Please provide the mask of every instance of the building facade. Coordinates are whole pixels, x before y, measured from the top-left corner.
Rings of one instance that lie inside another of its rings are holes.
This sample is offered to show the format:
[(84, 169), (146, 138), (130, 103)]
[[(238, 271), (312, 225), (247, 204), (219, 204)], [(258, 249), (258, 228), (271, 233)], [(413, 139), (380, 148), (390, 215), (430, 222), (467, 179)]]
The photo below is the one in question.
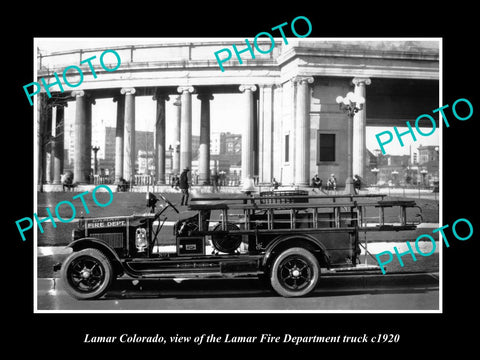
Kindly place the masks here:
[[(165, 146), (165, 102), (180, 97), (175, 103), (178, 110), (171, 121), (175, 130), (175, 147), (172, 154), (173, 170), (191, 167), (195, 152), (192, 130), (192, 97), (196, 96), (201, 102), (198, 166), (200, 183), (209, 183), (211, 149), (210, 102), (215, 100), (215, 93), (237, 93), (241, 112), (236, 115), (242, 123), (241, 145), (231, 144), (232, 148), (241, 148), (241, 175), (243, 179), (256, 177), (260, 183), (269, 183), (273, 177), (283, 184), (307, 187), (314, 173), (325, 179), (333, 172), (341, 185), (345, 183), (350, 157), (354, 173), (364, 178), (368, 172), (369, 157), (366, 147), (366, 126), (405, 126), (405, 121), (438, 107), (439, 81), (439, 40), (405, 41), (290, 39), (288, 45), (278, 42), (269, 54), (256, 53), (255, 59), (242, 62), (233, 59), (223, 64), (225, 71), (221, 73), (212, 55), (218, 49), (236, 45), (239, 49), (246, 46), (244, 41), (185, 42), (162, 44), (159, 38), (159, 45), (112, 47), (122, 59), (122, 66), (112, 73), (98, 67), (96, 80), (85, 66), (83, 83), (80, 87), (62, 92), (56, 91), (56, 84), (49, 88), (52, 97), (38, 96), (39, 106), (39, 139), (52, 132), (53, 112), (57, 119), (62, 116), (58, 109), (68, 103), (76, 107), (74, 136), (73, 156), (75, 181), (84, 183), (91, 159), (90, 149), (92, 136), (91, 111), (96, 98), (110, 98), (117, 103), (117, 122), (115, 138), (115, 177), (130, 179), (135, 173), (136, 140), (135, 135), (135, 97), (149, 95), (157, 105), (154, 133), (155, 170), (159, 185), (165, 182), (165, 162), (167, 150)], [(61, 72), (68, 64), (61, 64), (61, 56), (78, 57), (79, 62), (97, 53), (98, 49), (50, 54), (38, 54), (38, 79), (44, 78), (47, 83), (55, 83), (54, 71)], [(55, 160), (49, 163), (62, 163), (61, 155), (55, 146), (48, 148), (39, 140), (39, 182), (56, 182), (58, 177), (58, 169), (46, 174), (46, 158)], [(353, 124), (336, 102), (336, 98), (351, 92), (366, 98), (365, 107), (354, 115)]]
[(418, 165), (419, 171), (422, 176), (422, 182), (426, 185), (431, 186), (439, 181), (439, 146), (418, 146)]

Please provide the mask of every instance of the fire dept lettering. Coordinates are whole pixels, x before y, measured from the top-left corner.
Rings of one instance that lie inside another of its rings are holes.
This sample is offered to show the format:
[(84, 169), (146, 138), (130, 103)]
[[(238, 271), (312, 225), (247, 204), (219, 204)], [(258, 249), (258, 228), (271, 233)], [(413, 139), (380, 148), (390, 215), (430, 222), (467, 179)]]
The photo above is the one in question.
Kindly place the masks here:
[(124, 220), (110, 221), (102, 220), (104, 221), (91, 222), (87, 223), (87, 229), (96, 228), (111, 227), (126, 226), (126, 221)]

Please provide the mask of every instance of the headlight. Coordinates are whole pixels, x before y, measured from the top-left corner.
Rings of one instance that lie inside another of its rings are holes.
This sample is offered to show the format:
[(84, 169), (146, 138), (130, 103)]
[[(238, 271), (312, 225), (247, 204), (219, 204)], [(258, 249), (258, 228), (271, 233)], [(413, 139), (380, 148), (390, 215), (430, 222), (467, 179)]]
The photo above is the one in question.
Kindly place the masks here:
[(144, 252), (146, 247), (148, 246), (148, 242), (146, 234), (146, 229), (144, 228), (139, 228), (136, 230), (135, 243), (136, 247), (138, 250), (138, 252)]

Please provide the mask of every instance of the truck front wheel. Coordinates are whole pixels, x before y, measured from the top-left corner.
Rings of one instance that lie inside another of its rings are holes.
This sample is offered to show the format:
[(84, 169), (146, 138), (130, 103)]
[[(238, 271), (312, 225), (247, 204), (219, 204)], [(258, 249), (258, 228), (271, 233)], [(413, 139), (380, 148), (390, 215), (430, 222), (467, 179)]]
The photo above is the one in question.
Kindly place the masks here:
[(320, 275), (320, 267), (318, 261), (312, 253), (304, 248), (297, 247), (288, 249), (280, 253), (276, 258), (271, 269), (270, 279), (273, 289), (280, 295), (286, 297), (298, 297), (306, 295), (315, 289)]
[(112, 282), (114, 277), (111, 263), (105, 255), (99, 250), (91, 248), (72, 253), (66, 260), (62, 267), (62, 277), (66, 291), (75, 298), (82, 300), (97, 298), (101, 296), (105, 293)]

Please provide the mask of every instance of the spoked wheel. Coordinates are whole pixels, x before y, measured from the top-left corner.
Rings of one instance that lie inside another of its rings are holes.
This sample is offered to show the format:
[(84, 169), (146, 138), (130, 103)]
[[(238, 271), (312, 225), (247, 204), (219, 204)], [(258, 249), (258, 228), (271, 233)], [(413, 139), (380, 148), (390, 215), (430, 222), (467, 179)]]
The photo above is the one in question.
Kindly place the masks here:
[(62, 266), (62, 278), (64, 282), (66, 291), (72, 296), (81, 300), (97, 298), (103, 295), (107, 290), (113, 280), (113, 272), (111, 264), (107, 257), (100, 251), (96, 249), (88, 248), (71, 254)]
[(291, 248), (280, 253), (274, 262), (271, 271), (271, 284), (274, 290), (280, 295), (286, 297), (296, 297), (303, 296), (309, 293), (316, 287), (320, 274), (320, 267), (318, 261), (311, 252), (303, 248)]

